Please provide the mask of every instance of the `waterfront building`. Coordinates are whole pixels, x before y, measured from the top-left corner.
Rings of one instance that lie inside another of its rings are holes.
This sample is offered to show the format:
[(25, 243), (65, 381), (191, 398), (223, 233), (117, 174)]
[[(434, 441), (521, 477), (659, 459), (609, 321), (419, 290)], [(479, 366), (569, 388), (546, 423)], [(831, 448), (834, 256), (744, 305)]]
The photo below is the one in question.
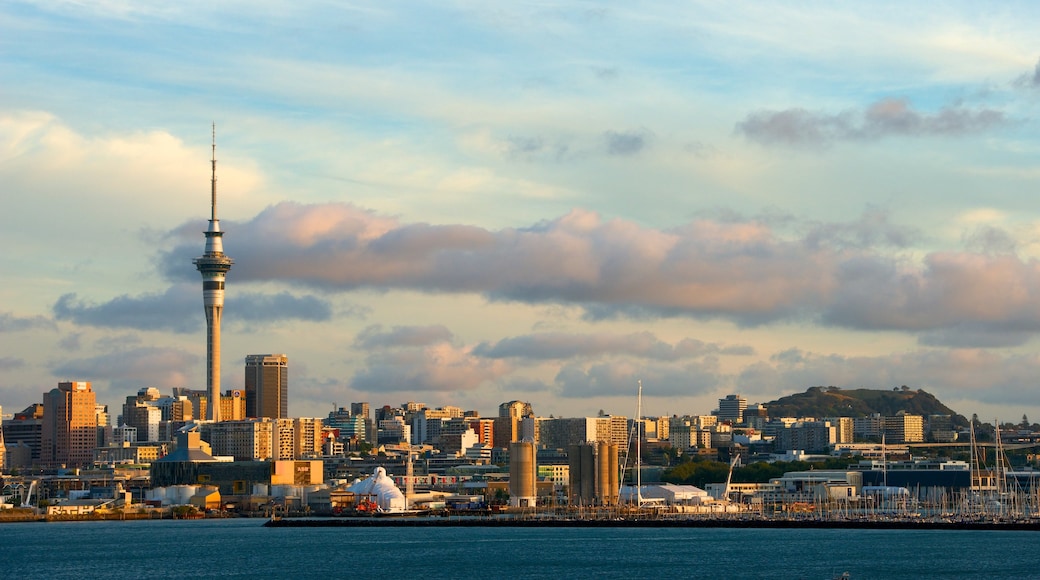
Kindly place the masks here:
[(231, 456), (236, 461), (267, 460), (273, 458), (273, 440), (275, 424), (271, 419), (248, 419), (240, 421), (222, 421), (218, 423), (202, 423), (201, 428), (201, 438), (209, 443), (215, 456)]
[[(208, 228), (204, 233), (206, 241), (204, 255), (193, 260), (203, 280), (204, 309), (207, 323), (207, 393), (211, 402), (218, 402), (220, 398), (220, 334), (222, 313), (224, 304), (225, 278), (233, 263), (232, 259), (223, 253), (222, 237), (223, 235), (217, 215), (217, 189), (215, 149), (215, 126), (214, 124), (211, 163), (211, 215)], [(210, 412), (209, 419), (214, 422), (221, 421), (220, 404), (212, 404), (209, 408)]]
[(246, 414), (248, 418), (288, 418), (288, 385), (287, 356), (283, 354), (255, 354), (246, 356), (245, 365), (245, 384)]
[(56, 388), (43, 395), (43, 426), (41, 434), (41, 462), (50, 465), (81, 466), (93, 464), (93, 453), (97, 440), (96, 396), (89, 382), (79, 381), (75, 382), (60, 382)]
[[(3, 430), (0, 428), (0, 474), (7, 469), (6, 458), (6, 445), (3, 434)], [(2, 408), (0, 408), (0, 416), (2, 416)]]
[(149, 465), (168, 453), (168, 444), (164, 442), (120, 442), (94, 449), (94, 464), (109, 465), (131, 464), (136, 465)]
[(666, 484), (652, 484), (643, 486), (638, 492), (634, 486), (625, 486), (619, 490), (621, 502), (634, 504), (641, 499), (644, 506), (648, 504), (667, 506), (676, 512), (690, 511), (682, 508), (691, 508), (705, 506), (716, 502), (706, 490), (690, 485)]

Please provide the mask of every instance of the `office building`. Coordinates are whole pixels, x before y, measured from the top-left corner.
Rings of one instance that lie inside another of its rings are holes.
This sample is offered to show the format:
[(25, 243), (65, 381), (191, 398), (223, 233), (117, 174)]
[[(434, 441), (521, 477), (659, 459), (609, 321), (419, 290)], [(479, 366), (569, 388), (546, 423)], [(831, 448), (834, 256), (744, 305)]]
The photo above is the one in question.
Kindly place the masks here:
[(288, 385), (287, 356), (283, 354), (256, 354), (247, 356), (245, 362), (245, 381), (246, 415), (250, 418), (288, 418)]
[(719, 407), (716, 415), (720, 421), (727, 421), (734, 425), (743, 423), (744, 419), (744, 413), (748, 407), (746, 399), (737, 394), (731, 394), (722, 399), (719, 399)]
[(60, 382), (57, 387), (43, 395), (43, 426), (41, 434), (41, 462), (48, 465), (81, 466), (92, 465), (97, 439), (96, 397), (90, 382)]

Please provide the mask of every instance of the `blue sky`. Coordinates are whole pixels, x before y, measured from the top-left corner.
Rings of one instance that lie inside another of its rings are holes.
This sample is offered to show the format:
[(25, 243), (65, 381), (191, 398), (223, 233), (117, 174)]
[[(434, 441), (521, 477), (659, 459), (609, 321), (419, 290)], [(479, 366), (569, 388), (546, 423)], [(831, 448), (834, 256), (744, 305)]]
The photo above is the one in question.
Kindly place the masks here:
[(237, 261), (228, 276), (223, 344), (223, 387), (241, 386), (245, 354), (284, 352), (291, 362), (290, 414), (314, 417), (351, 402), (453, 404), (491, 414), (503, 400), (526, 399), (543, 415), (633, 414), (636, 380), (643, 380), (647, 414), (706, 413), (726, 394), (737, 392), (758, 403), (813, 386), (924, 388), (963, 413), (1018, 421), (1022, 413), (1039, 416), (1040, 248), (1036, 205), (1040, 44), (1032, 28), (1040, 12), (1032, 3), (872, 3), (866, 4), (433, 2), (400, 4), (327, 2), (15, 2), (0, 4), (0, 173), (5, 211), (0, 213), (0, 342), (0, 403), (7, 414), (39, 400), (60, 379), (90, 380), (110, 406), (143, 387), (204, 387), (205, 343), (200, 281), (190, 259), (202, 252), (209, 191), (210, 123), (217, 125), (219, 210), (227, 253)]

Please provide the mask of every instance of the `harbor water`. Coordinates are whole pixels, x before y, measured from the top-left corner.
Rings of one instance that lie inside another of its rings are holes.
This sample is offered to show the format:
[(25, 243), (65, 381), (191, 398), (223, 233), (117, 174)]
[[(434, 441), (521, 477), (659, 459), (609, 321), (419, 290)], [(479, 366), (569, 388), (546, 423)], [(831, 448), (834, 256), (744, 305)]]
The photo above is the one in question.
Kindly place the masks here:
[(947, 578), (1040, 578), (1040, 532), (920, 530), (617, 528), (387, 527), (345, 528), (265, 528), (259, 519), (229, 519), (225, 520), (34, 523), (0, 524), (0, 577), (5, 578), (290, 578), (682, 578), (702, 576), (729, 578), (831, 579), (847, 571), (852, 579)]

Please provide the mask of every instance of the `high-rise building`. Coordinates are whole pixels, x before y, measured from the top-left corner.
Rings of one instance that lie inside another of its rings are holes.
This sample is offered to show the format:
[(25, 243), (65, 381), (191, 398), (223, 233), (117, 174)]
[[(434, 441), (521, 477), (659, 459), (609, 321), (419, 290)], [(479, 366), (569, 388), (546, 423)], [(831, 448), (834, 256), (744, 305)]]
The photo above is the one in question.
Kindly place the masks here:
[(287, 356), (283, 354), (258, 354), (246, 356), (245, 367), (246, 416), (250, 418), (288, 418), (288, 387)]
[(716, 414), (720, 421), (729, 421), (733, 424), (739, 424), (744, 422), (744, 413), (748, 407), (746, 399), (737, 394), (731, 394), (722, 399), (719, 399), (719, 407)]
[(370, 404), (366, 402), (351, 403), (350, 414), (356, 416), (362, 416), (365, 426), (365, 435), (361, 438), (373, 443), (376, 439), (375, 435), (376, 431), (370, 409)]
[[(211, 186), (211, 216), (208, 229), (204, 233), (206, 240), (204, 256), (192, 260), (203, 278), (203, 289), (204, 307), (207, 323), (207, 391), (209, 395), (209, 401), (220, 402), (220, 336), (221, 320), (224, 301), (225, 276), (234, 261), (223, 253), (222, 238), (223, 234), (217, 217), (216, 192), (215, 126), (214, 124), (211, 165), (212, 169)], [(209, 419), (216, 422), (221, 420), (219, 403), (209, 405)]]
[(508, 447), (510, 443), (522, 440), (520, 429), (522, 419), (533, 415), (532, 406), (526, 402), (514, 400), (500, 404), (499, 409), (499, 416), (495, 419), (493, 440), (498, 447)]
[(43, 394), (43, 427), (41, 435), (41, 463), (53, 465), (79, 466), (92, 464), (94, 452), (97, 442), (96, 396), (89, 382), (60, 382), (57, 388)]
[(43, 424), (43, 405), (39, 403), (34, 403), (22, 411), (14, 413), (12, 419), (4, 419), (2, 423), (6, 444), (13, 447), (18, 446), (29, 449), (29, 458), (25, 465), (19, 466), (28, 466), (39, 462), (41, 455), (41, 444)]
[(244, 420), (247, 416), (245, 410), (245, 394), (241, 389), (227, 390), (220, 400), (221, 409), (220, 414), (222, 420)]

